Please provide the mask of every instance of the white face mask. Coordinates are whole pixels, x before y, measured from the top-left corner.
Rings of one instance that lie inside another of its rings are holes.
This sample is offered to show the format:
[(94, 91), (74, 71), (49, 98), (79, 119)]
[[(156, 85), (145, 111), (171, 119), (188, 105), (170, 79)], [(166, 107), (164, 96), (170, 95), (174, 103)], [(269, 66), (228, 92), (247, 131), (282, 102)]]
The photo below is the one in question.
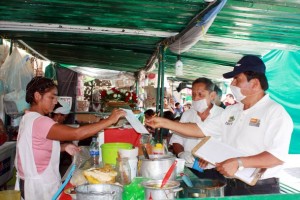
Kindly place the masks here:
[(241, 89), (238, 87), (231, 85), (230, 84), (230, 88), (237, 101), (240, 102), (244, 99), (245, 99), (246, 95), (245, 97), (241, 92)]
[(192, 102), (192, 106), (195, 111), (196, 109), (196, 111), (201, 113), (205, 111), (208, 107), (206, 99), (201, 99), (203, 100), (193, 101)]

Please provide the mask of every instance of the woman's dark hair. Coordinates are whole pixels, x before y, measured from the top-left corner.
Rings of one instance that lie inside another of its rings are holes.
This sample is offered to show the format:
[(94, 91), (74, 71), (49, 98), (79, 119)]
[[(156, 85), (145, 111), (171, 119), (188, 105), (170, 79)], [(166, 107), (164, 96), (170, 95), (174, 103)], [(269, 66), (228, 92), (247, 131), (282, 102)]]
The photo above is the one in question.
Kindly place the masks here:
[(259, 80), (261, 87), (265, 92), (267, 90), (269, 86), (268, 83), (267, 78), (264, 73), (260, 73), (249, 71), (248, 71), (244, 72), (244, 73), (247, 78), (248, 83), (250, 80), (255, 79), (255, 78)]
[(53, 80), (44, 77), (38, 76), (39, 77), (35, 77), (27, 84), (26, 89), (26, 102), (30, 104), (34, 103), (34, 93), (37, 92), (38, 92), (42, 95), (54, 88), (57, 87)]
[(192, 86), (193, 86), (198, 83), (203, 83), (207, 86), (206, 87), (205, 89), (210, 92), (214, 91), (215, 85), (210, 79), (203, 77), (201, 77), (197, 79), (192, 82)]

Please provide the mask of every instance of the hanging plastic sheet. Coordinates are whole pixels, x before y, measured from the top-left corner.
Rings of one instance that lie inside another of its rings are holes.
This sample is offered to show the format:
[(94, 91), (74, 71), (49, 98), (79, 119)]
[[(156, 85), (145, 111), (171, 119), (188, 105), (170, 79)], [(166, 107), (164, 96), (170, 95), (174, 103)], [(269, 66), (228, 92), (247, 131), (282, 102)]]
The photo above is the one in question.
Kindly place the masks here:
[(290, 51), (276, 50), (272, 50), (267, 54), (263, 56), (263, 61), (265, 62), (267, 70), (266, 74), (268, 79), (269, 84), (269, 88), (267, 92), (269, 93), (271, 98), (283, 106), (287, 111), (290, 115), (293, 121), (294, 125), (294, 129), (291, 140), (289, 152), (291, 154), (299, 154), (300, 152), (300, 103), (299, 105), (300, 94), (299, 90), (300, 86), (300, 51)]
[(221, 0), (217, 2), (216, 1), (216, 5), (213, 4), (206, 9), (208, 9), (204, 15), (201, 19), (201, 20), (188, 30), (181, 36), (178, 37), (175, 42), (172, 43), (169, 47), (171, 51), (177, 54), (183, 53), (183, 52), (187, 51), (194, 45), (205, 35), (209, 28), (212, 24), (217, 15), (221, 10), (224, 6), (226, 4), (227, 0)]
[(7, 93), (15, 91), (26, 90), (26, 86), (28, 83), (33, 77), (33, 70), (30, 61), (30, 56), (27, 54), (22, 53), (19, 49), (15, 47), (12, 52), (11, 55), (7, 57), (0, 70), (0, 79), (3, 80), (5, 93)]

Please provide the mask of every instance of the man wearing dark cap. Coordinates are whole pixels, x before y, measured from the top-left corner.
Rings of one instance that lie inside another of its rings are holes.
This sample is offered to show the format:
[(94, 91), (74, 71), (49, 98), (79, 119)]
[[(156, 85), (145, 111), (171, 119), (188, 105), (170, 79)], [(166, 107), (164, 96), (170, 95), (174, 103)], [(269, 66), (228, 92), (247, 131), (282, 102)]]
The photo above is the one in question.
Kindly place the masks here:
[[(225, 191), (225, 196), (238, 195), (266, 194), (279, 193), (279, 174), (288, 152), (290, 140), (293, 129), (293, 122), (289, 115), (281, 105), (270, 99), (269, 95), (264, 92), (268, 89), (268, 83), (265, 74), (266, 66), (259, 57), (251, 55), (246, 55), (238, 61), (234, 67), (233, 71), (223, 74), (224, 78), (233, 78), (230, 87), (238, 103), (227, 107), (222, 114), (217, 116), (204, 126), (199, 123), (179, 124), (175, 122), (160, 118), (156, 118), (146, 121), (146, 124), (155, 128), (161, 127), (170, 129), (185, 136), (198, 137), (213, 136), (211, 137), (220, 136), (222, 142), (246, 154), (242, 157), (233, 157), (216, 164), (216, 170), (227, 177), (227, 184)], [(267, 169), (254, 186), (251, 186), (237, 179), (232, 178), (237, 171), (244, 168), (265, 168)], [(206, 165), (202, 164), (203, 168)]]

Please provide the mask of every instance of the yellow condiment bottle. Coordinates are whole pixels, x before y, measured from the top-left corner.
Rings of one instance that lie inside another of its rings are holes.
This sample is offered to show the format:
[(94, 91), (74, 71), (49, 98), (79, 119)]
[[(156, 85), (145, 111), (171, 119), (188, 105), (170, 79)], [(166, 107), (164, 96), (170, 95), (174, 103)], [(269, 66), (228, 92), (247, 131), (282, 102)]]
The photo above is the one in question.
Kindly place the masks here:
[(153, 154), (156, 154), (163, 155), (164, 153), (163, 145), (160, 143), (156, 143), (156, 144), (153, 148)]

